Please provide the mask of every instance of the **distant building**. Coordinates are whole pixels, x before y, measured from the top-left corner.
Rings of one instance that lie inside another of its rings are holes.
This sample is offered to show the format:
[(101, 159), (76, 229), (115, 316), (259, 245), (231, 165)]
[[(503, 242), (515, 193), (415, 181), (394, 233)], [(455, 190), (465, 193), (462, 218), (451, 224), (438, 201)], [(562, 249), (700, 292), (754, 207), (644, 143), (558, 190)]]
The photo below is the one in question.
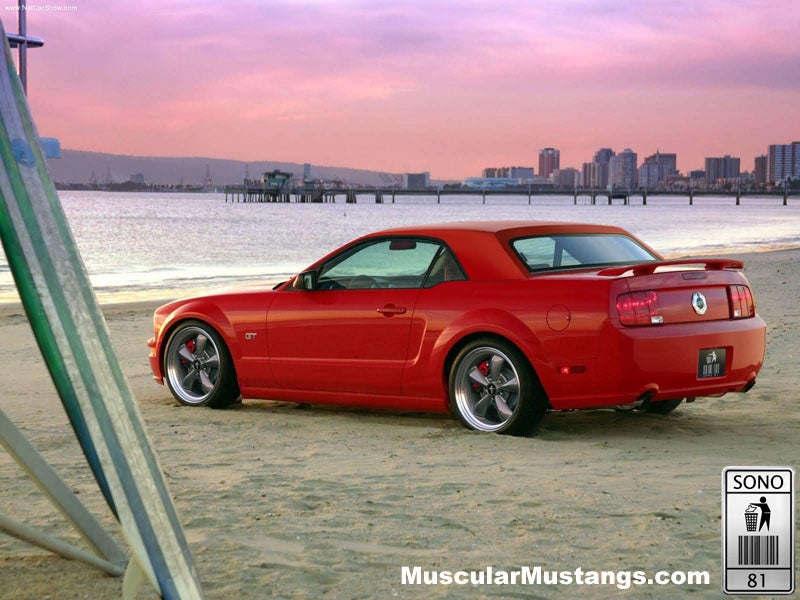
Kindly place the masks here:
[(768, 162), (768, 155), (761, 155), (754, 158), (754, 182), (756, 186), (762, 186), (767, 182)]
[(305, 163), (303, 169), (303, 177), (304, 181), (308, 181), (312, 179), (311, 167), (311, 163)]
[(705, 186), (706, 176), (706, 171), (700, 169), (696, 170), (689, 171), (687, 177), (691, 188), (699, 188)]
[(608, 183), (618, 188), (629, 190), (635, 190), (638, 186), (638, 155), (630, 149), (626, 147), (623, 151), (609, 159), (609, 178)]
[(534, 180), (535, 175), (535, 171), (533, 167), (513, 166), (509, 167), (509, 171), (508, 176), (512, 178), (517, 179), (521, 183), (528, 183)]
[(753, 172), (745, 171), (741, 171), (740, 174), (739, 181), (742, 187), (750, 188), (755, 186), (755, 177)]
[(677, 172), (668, 176), (661, 182), (661, 187), (670, 189), (671, 190), (688, 190), (692, 184), (688, 177), (683, 177)]
[(518, 184), (522, 184), (532, 182), (535, 176), (534, 167), (509, 166), (511, 167), (488, 168), (484, 168), (482, 172), (482, 178), (487, 179), (516, 179)]
[(540, 150), (539, 155), (539, 167), (538, 171), (540, 177), (549, 178), (553, 171), (560, 168), (560, 151), (554, 148), (548, 147)]
[(609, 148), (602, 148), (596, 152), (594, 158), (594, 162), (599, 163), (608, 163), (611, 157), (615, 156), (615, 152)]
[(552, 176), (554, 184), (560, 188), (567, 188), (572, 189), (580, 184), (580, 172), (574, 168), (565, 168), (563, 169), (557, 169), (553, 171)]
[(293, 173), (281, 171), (276, 169), (272, 171), (264, 173), (263, 180), (267, 188), (272, 191), (285, 192), (291, 189)]
[(677, 163), (676, 154), (672, 153), (661, 153), (657, 151), (656, 154), (647, 157), (639, 168), (639, 187), (652, 188), (661, 187), (667, 179), (669, 177), (677, 175)]
[(740, 159), (726, 154), (724, 157), (709, 157), (705, 158), (705, 182), (706, 186), (710, 186), (739, 178), (740, 172)]
[(594, 160), (595, 167), (593, 168), (594, 178), (595, 180), (593, 184), (596, 187), (600, 187), (605, 188), (609, 182), (609, 162), (611, 158), (615, 156), (615, 152), (609, 148), (602, 148), (595, 153)]
[(768, 151), (767, 176), (767, 182), (771, 184), (781, 184), (786, 178), (796, 179), (800, 177), (800, 142), (792, 142), (794, 143), (783, 145), (770, 145)]
[(513, 187), (518, 185), (518, 180), (513, 178), (505, 178), (497, 177), (493, 178), (483, 177), (479, 178), (468, 178), (462, 181), (462, 186), (472, 189), (501, 189), (509, 187)]
[(145, 175), (141, 172), (131, 174), (129, 182), (138, 185), (145, 185)]
[(587, 162), (582, 164), (581, 179), (581, 186), (587, 187), (598, 188), (598, 164), (594, 162)]
[(412, 189), (416, 190), (427, 189), (430, 185), (430, 172), (423, 172), (421, 173), (405, 173), (403, 176), (403, 189)]

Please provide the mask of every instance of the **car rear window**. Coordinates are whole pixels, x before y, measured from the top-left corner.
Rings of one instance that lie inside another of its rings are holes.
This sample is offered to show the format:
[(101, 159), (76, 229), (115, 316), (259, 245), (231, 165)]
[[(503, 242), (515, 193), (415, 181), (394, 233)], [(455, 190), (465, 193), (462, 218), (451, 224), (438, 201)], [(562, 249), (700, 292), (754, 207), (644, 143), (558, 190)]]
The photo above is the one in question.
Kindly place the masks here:
[(628, 236), (617, 234), (562, 234), (537, 236), (514, 239), (511, 243), (513, 249), (530, 272), (536, 272), (559, 269), (592, 267), (658, 261), (659, 259), (640, 244)]

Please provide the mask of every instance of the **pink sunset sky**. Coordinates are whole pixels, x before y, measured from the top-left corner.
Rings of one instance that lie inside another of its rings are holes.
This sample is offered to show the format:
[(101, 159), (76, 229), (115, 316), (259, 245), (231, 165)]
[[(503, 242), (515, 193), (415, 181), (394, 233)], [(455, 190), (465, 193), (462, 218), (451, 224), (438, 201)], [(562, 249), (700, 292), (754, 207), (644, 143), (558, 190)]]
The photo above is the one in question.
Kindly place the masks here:
[[(766, 153), (768, 145), (800, 140), (800, 4), (795, 0), (710, 1), (698, 0), (578, 0), (550, 1), (342, 0), (274, 1), (28, 0), (28, 33), (46, 39), (45, 48), (29, 50), (29, 98), (41, 135), (59, 137), (64, 148), (133, 155), (182, 156), (285, 161), (396, 172), (430, 171), (434, 179), (477, 177), (485, 166), (538, 166), (538, 150), (549, 145), (561, 150), (561, 165), (580, 168), (601, 147), (634, 149), (640, 160), (658, 150), (677, 153), (679, 170), (703, 168), (705, 156), (740, 156), (743, 170), (752, 170), (754, 156)], [(17, 32), (16, 0), (0, 0), (0, 16), (8, 32)], [(36, 4), (76, 8), (71, 12), (36, 10)]]

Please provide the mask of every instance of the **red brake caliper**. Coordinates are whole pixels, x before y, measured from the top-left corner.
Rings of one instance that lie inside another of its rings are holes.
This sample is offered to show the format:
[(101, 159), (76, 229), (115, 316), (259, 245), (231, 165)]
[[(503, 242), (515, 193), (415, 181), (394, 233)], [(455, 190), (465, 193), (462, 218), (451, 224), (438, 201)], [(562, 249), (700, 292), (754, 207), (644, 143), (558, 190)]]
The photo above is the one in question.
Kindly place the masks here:
[[(477, 367), (479, 371), (482, 375), (487, 376), (490, 370), (489, 365), (489, 361), (487, 360), (478, 365)], [(472, 384), (473, 389), (478, 390), (481, 386), (476, 383)]]
[[(188, 350), (189, 350), (193, 355), (196, 347), (194, 339), (188, 341), (185, 345)], [(181, 359), (181, 361), (184, 365), (187, 364), (187, 360)]]

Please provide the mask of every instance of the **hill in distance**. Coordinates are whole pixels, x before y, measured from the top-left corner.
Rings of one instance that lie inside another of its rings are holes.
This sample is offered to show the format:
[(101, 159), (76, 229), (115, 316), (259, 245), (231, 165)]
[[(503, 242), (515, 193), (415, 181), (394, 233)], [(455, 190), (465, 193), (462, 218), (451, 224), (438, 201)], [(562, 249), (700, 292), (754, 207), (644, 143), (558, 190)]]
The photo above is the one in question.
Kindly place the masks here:
[[(303, 164), (273, 161), (246, 162), (233, 160), (197, 157), (149, 157), (121, 155), (63, 149), (61, 159), (48, 159), (48, 166), (54, 181), (61, 183), (88, 184), (93, 176), (95, 181), (102, 184), (108, 181), (119, 183), (129, 181), (134, 174), (142, 173), (147, 184), (168, 185), (204, 185), (207, 167), (214, 185), (225, 185), (242, 183), (247, 171), (250, 179), (259, 179), (265, 171), (279, 170), (293, 173), (296, 179), (303, 179)], [(386, 185), (385, 173), (341, 167), (332, 167), (312, 165), (311, 174), (312, 179), (340, 179), (349, 184), (372, 186)]]

